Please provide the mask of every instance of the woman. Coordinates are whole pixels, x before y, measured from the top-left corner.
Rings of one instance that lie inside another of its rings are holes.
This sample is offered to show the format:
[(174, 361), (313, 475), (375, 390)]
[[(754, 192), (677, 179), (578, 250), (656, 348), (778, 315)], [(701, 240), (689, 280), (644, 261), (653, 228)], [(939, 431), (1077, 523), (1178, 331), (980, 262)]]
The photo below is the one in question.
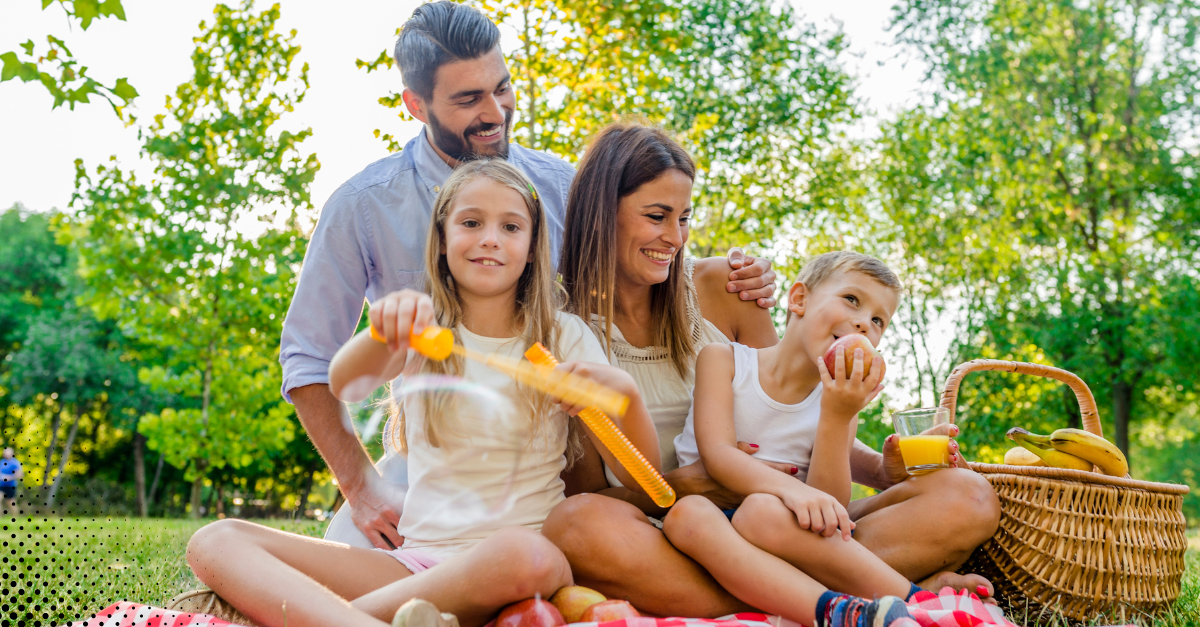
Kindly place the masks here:
[[(700, 463), (675, 468), (674, 440), (682, 431), (690, 405), (696, 354), (707, 343), (735, 341), (756, 348), (774, 345), (778, 339), (768, 313), (751, 303), (729, 298), (723, 287), (730, 268), (723, 260), (685, 260), (695, 167), (687, 153), (660, 129), (618, 123), (601, 131), (589, 146), (570, 190), (560, 270), (572, 312), (590, 322), (613, 364), (629, 372), (637, 383), (658, 432), (666, 478), (680, 497), (700, 493), (724, 509), (738, 506), (742, 497), (724, 490), (709, 478)], [(573, 468), (566, 482), (570, 498), (552, 511), (542, 530), (569, 559), (577, 583), (626, 600), (649, 613), (664, 616), (720, 616), (749, 608), (726, 592), (699, 565), (675, 549), (646, 514), (660, 518), (664, 513), (646, 498), (622, 487), (593, 453)], [(987, 481), (970, 472), (936, 472), (919, 485), (908, 481), (896, 451), (885, 449), (886, 457), (858, 444), (854, 453), (879, 471), (853, 478), (860, 483), (889, 491), (851, 504), (851, 514), (859, 519), (855, 538), (913, 581), (964, 561), (972, 549), (992, 534), (998, 520), (998, 505)], [(889, 534), (888, 528), (907, 529), (898, 517), (919, 518), (928, 511), (953, 512), (953, 517), (939, 516), (937, 529), (918, 528), (929, 538), (915, 541)], [(745, 452), (754, 453), (754, 443), (738, 443)], [(772, 463), (784, 473), (791, 468)]]

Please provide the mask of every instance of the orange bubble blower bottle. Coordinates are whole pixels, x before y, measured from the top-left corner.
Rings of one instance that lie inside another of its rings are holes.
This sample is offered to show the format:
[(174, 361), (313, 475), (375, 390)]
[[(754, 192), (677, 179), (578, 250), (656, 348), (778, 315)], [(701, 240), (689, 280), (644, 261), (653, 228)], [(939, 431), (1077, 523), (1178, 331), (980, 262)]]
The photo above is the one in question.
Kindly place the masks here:
[[(676, 499), (675, 492), (657, 470), (653, 467), (604, 412), (592, 405), (581, 411), (578, 416), (593, 432), (659, 507), (667, 508), (673, 505)], [(536, 343), (524, 353), (528, 360), (538, 366), (553, 368), (560, 363), (541, 343)]]

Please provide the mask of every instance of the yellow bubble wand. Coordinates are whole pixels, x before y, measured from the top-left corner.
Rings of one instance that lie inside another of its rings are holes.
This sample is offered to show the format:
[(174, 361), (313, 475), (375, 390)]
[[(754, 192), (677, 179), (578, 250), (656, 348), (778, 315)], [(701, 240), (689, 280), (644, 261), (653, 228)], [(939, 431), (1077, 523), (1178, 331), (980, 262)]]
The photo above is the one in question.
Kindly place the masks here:
[[(609, 450), (642, 488), (659, 507), (667, 508), (673, 505), (676, 499), (675, 492), (660, 474), (645, 458), (604, 412), (598, 406), (590, 406), (579, 413), (579, 417)], [(525, 352), (526, 359), (549, 373), (553, 373), (553, 369), (559, 362), (542, 343), (536, 343)]]
[[(431, 325), (418, 334), (410, 332), (409, 341), (412, 348), (423, 355), (436, 360), (445, 360), (452, 352), (510, 375), (519, 382), (573, 405), (585, 405), (598, 407), (617, 416), (624, 416), (630, 401), (626, 396), (578, 375), (540, 367), (530, 362), (494, 354), (483, 354), (455, 344), (451, 330)], [(372, 326), (369, 335), (379, 342), (386, 343), (386, 338)]]

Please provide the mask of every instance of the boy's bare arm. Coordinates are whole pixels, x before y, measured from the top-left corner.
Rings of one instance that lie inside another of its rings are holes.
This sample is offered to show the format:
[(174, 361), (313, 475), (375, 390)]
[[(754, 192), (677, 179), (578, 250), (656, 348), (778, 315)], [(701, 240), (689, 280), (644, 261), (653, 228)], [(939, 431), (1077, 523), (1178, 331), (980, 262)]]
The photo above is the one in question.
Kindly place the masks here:
[(694, 428), (701, 460), (710, 477), (724, 487), (738, 494), (769, 493), (782, 497), (783, 492), (799, 484), (795, 479), (781, 473), (739, 449), (733, 415), (733, 393), (734, 359), (732, 347), (722, 344), (712, 344), (702, 349), (697, 359), (693, 411)]
[(878, 490), (886, 490), (894, 485), (883, 470), (883, 455), (860, 440), (855, 439), (850, 452), (850, 464), (851, 480), (855, 483)]
[(848, 422), (840, 417), (828, 416), (822, 412), (812, 453), (806, 482), (810, 486), (834, 497), (845, 507), (850, 502), (852, 470), (850, 460), (858, 422), (854, 416)]

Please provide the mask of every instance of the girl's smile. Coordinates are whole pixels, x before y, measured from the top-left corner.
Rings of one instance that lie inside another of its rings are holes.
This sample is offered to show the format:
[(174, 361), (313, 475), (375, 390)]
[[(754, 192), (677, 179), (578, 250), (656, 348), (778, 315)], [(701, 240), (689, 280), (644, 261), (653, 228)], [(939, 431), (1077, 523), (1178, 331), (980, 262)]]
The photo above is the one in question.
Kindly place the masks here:
[(522, 196), (516, 191), (487, 177), (481, 177), (462, 187), (446, 219), (442, 252), (462, 298), (491, 297), (515, 291), (519, 280), (532, 258), (531, 247), (533, 239), (532, 219)]

